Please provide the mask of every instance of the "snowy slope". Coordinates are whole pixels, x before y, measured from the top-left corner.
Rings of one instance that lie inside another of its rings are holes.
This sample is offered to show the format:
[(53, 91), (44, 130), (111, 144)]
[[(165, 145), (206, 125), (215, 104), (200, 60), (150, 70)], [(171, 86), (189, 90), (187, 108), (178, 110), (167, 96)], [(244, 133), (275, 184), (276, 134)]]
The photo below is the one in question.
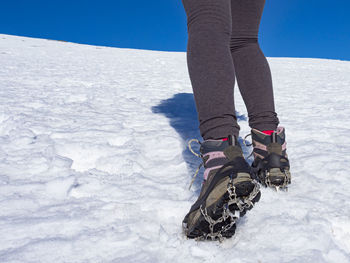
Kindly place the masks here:
[[(184, 238), (181, 229), (181, 222), (199, 192), (201, 180), (197, 180), (190, 192), (188, 187), (191, 177), (200, 161), (186, 150), (186, 141), (198, 137), (196, 114), (187, 71), (185, 53), (163, 52), (100, 47), (4, 35), (0, 36), (0, 262), (270, 262), (350, 262), (350, 107), (350, 62), (315, 59), (269, 58), (274, 80), (276, 105), (282, 125), (286, 127), (289, 154), (292, 167), (293, 181), (288, 193), (262, 189), (262, 198), (255, 208), (239, 221), (236, 236), (223, 242), (198, 242)], [(249, 132), (245, 107), (237, 91), (236, 102), (243, 137)], [(248, 156), (252, 148), (244, 147), (245, 152)]]

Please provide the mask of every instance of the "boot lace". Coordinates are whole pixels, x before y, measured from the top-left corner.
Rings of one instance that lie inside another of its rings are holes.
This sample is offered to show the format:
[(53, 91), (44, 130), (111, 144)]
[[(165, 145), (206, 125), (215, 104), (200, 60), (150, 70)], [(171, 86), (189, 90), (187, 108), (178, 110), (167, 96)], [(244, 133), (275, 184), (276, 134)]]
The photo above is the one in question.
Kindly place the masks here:
[[(201, 142), (197, 139), (191, 139), (188, 143), (188, 147), (192, 154), (198, 157), (198, 158), (202, 158), (202, 154), (200, 153), (196, 153), (192, 148), (192, 142), (195, 142), (199, 144), (200, 146), (201, 144)], [(191, 182), (188, 189), (190, 190), (198, 174), (200, 169), (204, 164), (204, 162), (201, 162), (196, 170), (194, 175), (192, 177)]]

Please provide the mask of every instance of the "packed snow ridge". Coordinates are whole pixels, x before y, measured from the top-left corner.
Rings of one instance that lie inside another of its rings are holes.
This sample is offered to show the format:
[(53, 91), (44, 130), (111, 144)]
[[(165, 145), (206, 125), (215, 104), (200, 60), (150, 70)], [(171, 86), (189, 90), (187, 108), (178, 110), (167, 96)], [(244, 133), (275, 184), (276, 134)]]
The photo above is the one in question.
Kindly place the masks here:
[[(350, 106), (350, 62), (318, 59), (269, 58), (273, 76), (276, 104), (282, 126), (286, 127), (289, 157), (291, 162), (292, 182), (288, 192), (277, 192), (262, 188), (262, 198), (248, 214), (239, 220), (235, 236), (222, 242), (201, 242), (185, 239), (180, 223), (200, 191), (201, 178), (198, 178), (192, 190), (187, 190), (193, 174), (200, 161), (185, 148), (190, 138), (200, 138), (194, 101), (186, 64), (186, 55), (182, 52), (164, 52), (101, 47), (5, 35), (0, 36), (0, 262), (239, 262), (350, 262)], [(249, 133), (246, 110), (236, 86), (235, 91), (236, 106), (242, 137)], [(247, 158), (253, 149), (243, 145)]]

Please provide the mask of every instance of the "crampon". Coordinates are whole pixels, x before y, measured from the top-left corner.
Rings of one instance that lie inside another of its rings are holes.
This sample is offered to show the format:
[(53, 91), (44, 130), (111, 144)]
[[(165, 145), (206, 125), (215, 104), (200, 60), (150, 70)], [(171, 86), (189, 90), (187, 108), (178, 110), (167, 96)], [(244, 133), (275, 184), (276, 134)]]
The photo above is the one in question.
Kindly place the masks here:
[[(204, 166), (208, 169), (199, 197), (186, 216), (183, 221), (183, 228), (185, 235), (189, 238), (194, 238), (198, 240), (217, 240), (221, 241), (234, 235), (236, 227), (236, 221), (252, 208), (260, 198), (259, 184), (250, 176), (250, 167), (243, 158), (241, 148), (233, 137), (227, 142), (221, 142), (213, 140), (207, 141), (201, 144), (201, 154), (197, 156), (203, 157)], [(225, 163), (218, 168), (216, 166), (211, 166), (211, 163), (220, 164), (219, 158)], [(210, 166), (216, 168), (210, 170)]]

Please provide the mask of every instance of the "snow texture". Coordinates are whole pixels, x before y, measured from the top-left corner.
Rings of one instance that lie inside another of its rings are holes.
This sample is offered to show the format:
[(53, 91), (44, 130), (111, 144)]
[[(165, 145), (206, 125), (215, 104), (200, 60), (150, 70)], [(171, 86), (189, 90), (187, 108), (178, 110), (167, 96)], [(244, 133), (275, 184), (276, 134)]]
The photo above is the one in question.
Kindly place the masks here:
[[(350, 92), (350, 62), (318, 59), (269, 58), (273, 75), (276, 104), (282, 126), (286, 127), (289, 154), (292, 168), (292, 184), (287, 193), (263, 189), (261, 201), (238, 222), (236, 236), (223, 242), (201, 242), (185, 239), (180, 223), (200, 191), (201, 178), (197, 179), (192, 190), (188, 190), (191, 177), (200, 161), (185, 148), (190, 138), (200, 138), (195, 107), (186, 65), (186, 53), (164, 52), (101, 47), (5, 35), (0, 36), (0, 262), (239, 262), (350, 262), (350, 138)], [(245, 107), (236, 87), (236, 106), (242, 137), (249, 133)], [(251, 151), (251, 147), (242, 146), (247, 157)]]

